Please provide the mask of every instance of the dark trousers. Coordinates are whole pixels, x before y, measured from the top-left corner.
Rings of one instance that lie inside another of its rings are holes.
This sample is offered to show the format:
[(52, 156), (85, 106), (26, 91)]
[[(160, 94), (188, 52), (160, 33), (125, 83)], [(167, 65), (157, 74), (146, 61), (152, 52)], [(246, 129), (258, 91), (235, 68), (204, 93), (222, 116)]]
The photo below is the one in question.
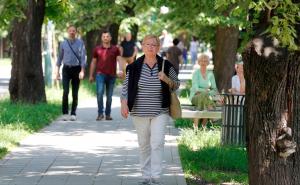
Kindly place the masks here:
[(81, 66), (73, 66), (75, 67), (69, 66), (64, 66), (62, 70), (62, 77), (63, 89), (62, 108), (62, 113), (64, 114), (68, 114), (69, 112), (69, 108), (68, 101), (69, 89), (70, 83), (71, 81), (72, 89), (72, 102), (71, 115), (76, 115), (76, 110), (78, 103), (78, 95), (79, 87), (80, 83), (79, 74), (81, 70)]

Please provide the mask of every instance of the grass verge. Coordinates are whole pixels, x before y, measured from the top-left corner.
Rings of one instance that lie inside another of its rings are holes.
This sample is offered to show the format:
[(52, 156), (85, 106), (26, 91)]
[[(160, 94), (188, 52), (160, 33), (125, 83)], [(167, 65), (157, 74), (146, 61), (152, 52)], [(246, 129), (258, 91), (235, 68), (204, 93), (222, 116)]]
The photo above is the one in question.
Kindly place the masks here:
[(179, 151), (182, 164), (185, 175), (188, 185), (208, 184), (220, 184), (224, 182), (228, 182), (248, 185), (248, 166), (246, 150), (244, 147), (232, 146), (221, 146), (221, 128), (218, 123), (210, 126), (210, 128), (196, 132), (192, 129), (192, 121), (187, 119), (177, 119), (175, 125), (181, 129), (179, 141)]
[(60, 114), (60, 105), (56, 102), (46, 103), (42, 103), (33, 105), (25, 104), (17, 103), (19, 104), (11, 104), (8, 99), (0, 100), (0, 113), (1, 111), (0, 118), (0, 159), (9, 151), (14, 147), (18, 145), (21, 140), (28, 135), (38, 131), (47, 125), (53, 120)]

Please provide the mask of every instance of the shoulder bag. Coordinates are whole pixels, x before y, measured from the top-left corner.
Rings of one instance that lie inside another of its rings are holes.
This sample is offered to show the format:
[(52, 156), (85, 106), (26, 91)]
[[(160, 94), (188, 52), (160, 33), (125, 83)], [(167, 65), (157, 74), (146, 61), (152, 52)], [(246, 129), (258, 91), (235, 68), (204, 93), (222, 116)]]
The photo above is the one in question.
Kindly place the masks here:
[[(170, 102), (169, 113), (172, 118), (175, 119), (181, 118), (182, 114), (182, 112), (180, 102), (175, 91), (171, 91), (170, 94)], [(162, 70), (164, 73), (164, 69), (165, 61), (164, 59), (162, 66)]]

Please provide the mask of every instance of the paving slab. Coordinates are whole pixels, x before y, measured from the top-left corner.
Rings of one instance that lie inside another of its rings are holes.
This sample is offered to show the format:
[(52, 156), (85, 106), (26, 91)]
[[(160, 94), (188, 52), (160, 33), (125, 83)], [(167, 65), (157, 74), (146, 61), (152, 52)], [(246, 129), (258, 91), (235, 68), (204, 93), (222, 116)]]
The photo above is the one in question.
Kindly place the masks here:
[[(3, 159), (0, 162), (0, 185), (136, 185), (141, 177), (139, 166), (138, 146), (136, 133), (131, 119), (125, 119), (120, 116), (120, 110), (119, 97), (113, 97), (112, 113), (113, 121), (96, 121), (97, 109), (96, 98), (80, 102), (77, 114), (77, 121), (61, 121), (58, 119), (38, 133), (32, 135), (26, 138), (21, 142), (20, 146), (16, 148)], [(171, 119), (166, 130), (166, 138), (164, 158), (163, 164), (164, 168), (162, 178), (165, 185), (186, 185), (179, 157), (176, 139), (179, 134)]]

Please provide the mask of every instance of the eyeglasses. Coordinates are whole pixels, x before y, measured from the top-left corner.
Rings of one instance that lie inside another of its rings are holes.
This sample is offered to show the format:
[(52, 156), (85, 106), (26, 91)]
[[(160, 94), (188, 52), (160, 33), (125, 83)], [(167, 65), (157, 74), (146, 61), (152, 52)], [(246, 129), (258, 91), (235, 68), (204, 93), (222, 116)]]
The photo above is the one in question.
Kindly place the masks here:
[(150, 44), (146, 43), (148, 44), (143, 44), (144, 46), (149, 47), (157, 47), (159, 45), (155, 44)]

